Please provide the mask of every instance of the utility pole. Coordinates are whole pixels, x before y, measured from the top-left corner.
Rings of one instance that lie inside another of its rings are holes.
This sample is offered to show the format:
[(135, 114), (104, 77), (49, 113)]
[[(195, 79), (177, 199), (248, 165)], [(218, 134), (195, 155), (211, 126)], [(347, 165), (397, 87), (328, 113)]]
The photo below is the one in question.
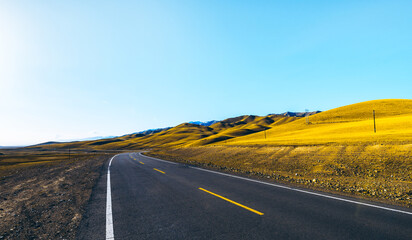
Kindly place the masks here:
[(308, 111), (310, 110), (306, 109), (305, 110), (306, 123), (308, 126), (309, 122), (309, 116)]
[(266, 140), (266, 130), (264, 130), (264, 136)]
[(376, 125), (375, 114), (375, 110), (373, 110), (373, 114), (374, 128), (374, 133), (376, 133)]

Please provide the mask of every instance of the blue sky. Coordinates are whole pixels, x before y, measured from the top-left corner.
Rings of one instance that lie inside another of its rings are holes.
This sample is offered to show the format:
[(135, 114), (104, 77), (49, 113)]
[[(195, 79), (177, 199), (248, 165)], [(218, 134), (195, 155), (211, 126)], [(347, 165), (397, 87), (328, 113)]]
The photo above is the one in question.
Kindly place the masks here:
[(288, 111), (325, 110), (362, 101), (387, 98), (411, 98), (412, 82), (412, 1), (406, 1), (212, 1), (155, 1), (79, 1), (3, 0), (0, 4), (0, 145), (22, 145), (54, 140), (74, 139), (95, 136), (120, 135), (152, 128), (171, 126), (194, 120), (219, 120), (244, 114), (263, 115)]

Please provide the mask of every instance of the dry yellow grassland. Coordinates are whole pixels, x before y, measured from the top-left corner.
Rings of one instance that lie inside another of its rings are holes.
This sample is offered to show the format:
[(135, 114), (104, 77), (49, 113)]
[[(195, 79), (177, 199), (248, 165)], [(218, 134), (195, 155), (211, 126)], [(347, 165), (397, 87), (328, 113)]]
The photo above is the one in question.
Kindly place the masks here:
[[(228, 140), (226, 144), (233, 145), (294, 145), (298, 144), (303, 145), (320, 144), (339, 143), (343, 144), (350, 143), (383, 142), (397, 142), (406, 143), (412, 141), (412, 100), (375, 100), (351, 105), (323, 112), (309, 117), (309, 124), (306, 124), (306, 119), (300, 119), (291, 123), (273, 127), (267, 131), (267, 139), (265, 139), (262, 133), (256, 133), (234, 139)], [(373, 109), (376, 113), (376, 122), (377, 132), (374, 134), (374, 126), (372, 114)]]
[[(266, 140), (263, 132), (259, 132), (226, 140), (206, 146), (199, 147), (171, 148), (154, 150), (151, 154), (162, 158), (247, 174), (255, 175), (310, 187), (320, 189), (367, 197), (382, 201), (387, 201), (412, 207), (412, 100), (389, 100), (371, 101), (345, 106), (317, 114), (309, 117), (309, 125), (304, 118), (279, 125), (269, 125), (270, 129), (266, 130)], [(373, 109), (376, 113), (376, 121), (377, 133), (374, 132)]]
[(362, 196), (412, 207), (412, 144), (398, 145), (372, 145), (362, 144), (360, 145), (328, 145), (306, 146), (265, 146), (255, 147), (233, 146), (215, 146), (193, 147), (154, 150), (149, 154), (160, 158), (233, 172), (248, 174), (280, 181), (304, 185), (313, 188)]

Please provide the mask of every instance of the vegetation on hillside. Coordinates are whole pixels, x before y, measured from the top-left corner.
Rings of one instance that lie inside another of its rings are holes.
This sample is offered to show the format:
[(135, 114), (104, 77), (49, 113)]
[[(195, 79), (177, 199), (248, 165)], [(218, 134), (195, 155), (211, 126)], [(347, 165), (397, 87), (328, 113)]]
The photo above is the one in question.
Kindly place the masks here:
[(162, 147), (172, 147), (201, 146), (211, 144), (221, 143), (231, 139), (263, 131), (273, 127), (289, 123), (299, 119), (298, 117), (291, 117), (279, 115), (257, 116), (246, 115), (234, 118), (230, 118), (216, 123), (209, 126), (205, 126), (188, 123), (184, 123), (174, 127), (152, 134), (145, 135), (139, 134), (131, 134), (116, 138), (77, 142), (53, 144), (29, 147), (32, 149), (100, 149), (106, 150), (111, 149), (140, 149)]
[[(92, 141), (45, 145), (37, 148), (124, 149), (136, 150), (141, 149), (151, 149), (151, 154), (162, 158), (210, 167), (260, 176), (321, 189), (375, 198), (412, 206), (412, 100), (391, 99), (369, 101), (350, 105), (315, 114), (306, 118), (301, 115), (292, 117), (283, 115), (252, 116), (248, 115), (231, 118), (206, 126), (187, 123), (149, 135), (133, 134), (111, 139)], [(373, 110), (376, 114), (376, 133), (374, 129)]]
[[(412, 141), (412, 100), (396, 100), (377, 100), (359, 103), (346, 106), (315, 114), (307, 118), (303, 117), (292, 117), (274, 114), (265, 116), (258, 116), (248, 115), (231, 118), (206, 126), (186, 123), (151, 134), (132, 134), (110, 139), (45, 145), (31, 147), (46, 149), (65, 149), (69, 148), (76, 149), (135, 149), (182, 147), (216, 145), (232, 145), (252, 146), (261, 145), (265, 146), (294, 145), (313, 145), (337, 143), (342, 144), (369, 143), (397, 143), (402, 144)], [(376, 134), (374, 130), (373, 109), (376, 113)]]
[[(308, 118), (309, 124), (305, 119), (301, 119), (292, 123), (273, 127), (267, 131), (267, 136), (266, 140), (261, 134), (253, 134), (241, 137), (228, 141), (228, 145), (308, 145), (338, 143), (344, 144), (349, 143), (387, 143), (392, 142), (401, 143), (407, 143), (412, 141), (412, 100), (375, 100), (346, 106), (319, 113)], [(375, 110), (376, 116), (376, 134), (374, 130), (373, 110)]]

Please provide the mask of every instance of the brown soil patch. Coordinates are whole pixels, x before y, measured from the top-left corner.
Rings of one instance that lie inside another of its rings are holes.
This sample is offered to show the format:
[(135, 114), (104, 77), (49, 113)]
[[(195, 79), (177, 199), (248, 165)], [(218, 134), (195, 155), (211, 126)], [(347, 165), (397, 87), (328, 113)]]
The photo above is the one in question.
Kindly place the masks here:
[(74, 239), (86, 204), (90, 197), (92, 189), (100, 175), (103, 165), (111, 155), (103, 154), (72, 154), (69, 161), (68, 155), (54, 152), (31, 152), (4, 152), (0, 159), (0, 239)]

